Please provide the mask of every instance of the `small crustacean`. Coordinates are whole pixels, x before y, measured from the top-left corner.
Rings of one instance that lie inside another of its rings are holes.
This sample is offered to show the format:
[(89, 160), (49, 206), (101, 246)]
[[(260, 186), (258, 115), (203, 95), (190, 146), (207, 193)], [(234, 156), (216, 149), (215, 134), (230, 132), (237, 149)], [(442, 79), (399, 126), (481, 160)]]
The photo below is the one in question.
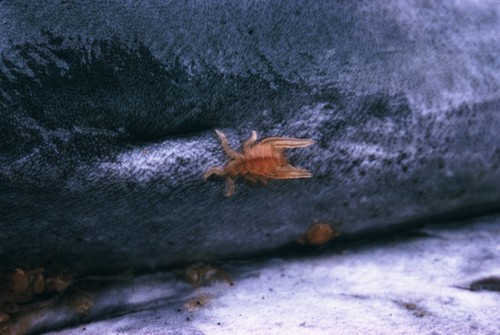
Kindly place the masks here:
[(340, 232), (334, 229), (331, 224), (325, 223), (315, 223), (309, 227), (306, 233), (297, 240), (298, 243), (304, 245), (310, 245), (317, 246), (325, 244), (330, 241), (334, 238), (341, 234)]
[(281, 137), (274, 137), (266, 138), (256, 144), (257, 134), (253, 130), (250, 138), (243, 143), (243, 152), (241, 153), (231, 149), (225, 136), (221, 131), (215, 130), (221, 142), (223, 150), (230, 159), (223, 168), (219, 167), (213, 167), (207, 170), (204, 176), (205, 180), (213, 175), (226, 177), (227, 186), (226, 191), (226, 196), (231, 196), (234, 192), (235, 188), (234, 179), (239, 175), (252, 182), (259, 181), (266, 184), (269, 179), (285, 179), (308, 178), (313, 176), (308, 170), (297, 168), (289, 164), (283, 150), (289, 148), (294, 148), (305, 147), (314, 144), (314, 141), (310, 139), (304, 139)]
[(221, 280), (227, 283), (232, 286), (234, 285), (229, 275), (225, 272), (219, 267), (214, 266), (203, 263), (198, 263), (190, 266), (181, 273), (183, 278), (188, 282), (194, 286), (197, 287), (210, 283), (212, 281)]

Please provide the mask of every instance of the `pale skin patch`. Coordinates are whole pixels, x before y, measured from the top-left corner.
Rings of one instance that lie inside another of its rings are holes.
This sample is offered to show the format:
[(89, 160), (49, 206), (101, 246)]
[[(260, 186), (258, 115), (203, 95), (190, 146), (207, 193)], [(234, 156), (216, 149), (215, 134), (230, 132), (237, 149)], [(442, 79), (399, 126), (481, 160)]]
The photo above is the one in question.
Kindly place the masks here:
[(252, 182), (260, 182), (266, 185), (268, 180), (273, 179), (288, 179), (309, 178), (313, 176), (308, 170), (295, 167), (289, 164), (283, 151), (285, 149), (305, 147), (314, 144), (313, 139), (305, 139), (282, 137), (272, 137), (266, 138), (256, 144), (257, 136), (256, 131), (252, 131), (251, 135), (243, 144), (242, 154), (230, 148), (226, 137), (220, 130), (215, 130), (220, 140), (224, 153), (231, 159), (222, 167), (213, 167), (208, 169), (203, 176), (205, 180), (214, 175), (226, 178), (226, 196), (230, 196), (234, 193), (235, 187), (235, 178), (241, 176)]

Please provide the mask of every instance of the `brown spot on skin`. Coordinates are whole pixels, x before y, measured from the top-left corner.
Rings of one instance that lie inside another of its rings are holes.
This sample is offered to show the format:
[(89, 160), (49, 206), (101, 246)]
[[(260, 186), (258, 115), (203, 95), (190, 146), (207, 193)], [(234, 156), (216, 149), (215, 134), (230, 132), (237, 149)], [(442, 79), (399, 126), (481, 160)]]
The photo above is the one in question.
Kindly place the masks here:
[(322, 245), (332, 240), (332, 239), (341, 233), (333, 229), (332, 225), (325, 223), (317, 223), (310, 226), (305, 234), (296, 241), (300, 244), (307, 245), (312, 245), (317, 246)]

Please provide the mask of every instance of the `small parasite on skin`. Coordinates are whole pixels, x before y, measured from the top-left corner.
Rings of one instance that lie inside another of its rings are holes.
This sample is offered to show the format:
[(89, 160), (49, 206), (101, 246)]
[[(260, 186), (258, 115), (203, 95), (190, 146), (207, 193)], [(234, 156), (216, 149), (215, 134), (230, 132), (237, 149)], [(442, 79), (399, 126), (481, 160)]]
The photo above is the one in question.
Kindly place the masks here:
[(20, 268), (0, 270), (0, 334), (24, 334), (33, 322), (31, 314), (35, 314), (39, 311), (54, 305), (58, 300), (59, 296), (73, 283), (73, 277), (69, 273), (59, 272), (51, 273), (42, 267), (38, 267), (32, 270)]
[(305, 147), (314, 144), (314, 141), (310, 139), (304, 139), (281, 137), (274, 137), (266, 138), (256, 144), (257, 136), (256, 131), (252, 131), (250, 138), (243, 143), (243, 149), (241, 153), (231, 149), (225, 136), (221, 131), (215, 130), (221, 142), (224, 152), (230, 159), (223, 168), (219, 167), (213, 167), (207, 170), (204, 176), (205, 180), (213, 175), (224, 177), (226, 178), (226, 196), (230, 196), (234, 193), (235, 187), (234, 180), (237, 176), (241, 176), (246, 179), (252, 182), (259, 181), (266, 185), (269, 179), (286, 179), (309, 178), (313, 176), (308, 170), (297, 168), (289, 164), (283, 150), (289, 148), (296, 148)]
[(93, 298), (89, 295), (85, 293), (81, 292), (76, 292), (71, 296), (69, 298), (69, 303), (70, 305), (76, 313), (81, 314), (85, 314), (89, 312), (92, 307), (94, 303)]
[(233, 286), (234, 284), (228, 274), (221, 269), (221, 268), (202, 263), (198, 263), (188, 267), (183, 273), (183, 277), (187, 282), (196, 287), (200, 287), (201, 286), (217, 280), (221, 280)]
[(340, 232), (333, 229), (331, 225), (326, 223), (317, 223), (310, 226), (305, 234), (296, 241), (300, 244), (304, 244), (317, 246), (325, 244), (330, 241), (337, 236), (340, 235)]

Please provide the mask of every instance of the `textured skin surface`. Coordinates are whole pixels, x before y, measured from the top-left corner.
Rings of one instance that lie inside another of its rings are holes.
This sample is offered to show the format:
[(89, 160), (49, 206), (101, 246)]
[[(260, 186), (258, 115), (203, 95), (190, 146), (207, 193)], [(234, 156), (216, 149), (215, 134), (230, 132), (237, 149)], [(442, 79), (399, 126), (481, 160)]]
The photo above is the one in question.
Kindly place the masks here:
[[(162, 1), (136, 2), (115, 1), (105, 4), (65, 1), (0, 1), (0, 255), (3, 266), (37, 265), (53, 258), (91, 268), (165, 265), (185, 261), (240, 256), (275, 249), (300, 237), (314, 221), (332, 222), (345, 236), (354, 233), (408, 226), (449, 215), (499, 210), (500, 193), (500, 7), (496, 1), (462, 1), (439, 3), (368, 1), (338, 3), (331, 1), (254, 1)], [(203, 181), (202, 176), (208, 167), (222, 164), (225, 159), (212, 128), (223, 129), (234, 148), (255, 129), (261, 137), (276, 136), (313, 138), (317, 145), (289, 152), (291, 164), (311, 170), (313, 179), (270, 182), (266, 187), (237, 183), (235, 196), (224, 198), (224, 180)]]
[[(89, 315), (78, 315), (67, 306), (61, 306), (43, 314), (32, 328), (47, 329), (47, 323), (53, 327), (64, 322), (75, 324), (74, 328), (48, 333), (55, 335), (107, 334), (112, 335), (145, 334), (309, 334), (313, 335), (400, 334), (431, 334), (489, 335), (498, 334), (500, 250), (500, 216), (481, 219), (472, 224), (428, 227), (416, 234), (402, 234), (369, 242), (352, 244), (297, 257), (265, 259), (222, 265), (234, 277), (235, 285), (231, 287), (224, 283), (214, 283), (198, 290), (190, 290), (166, 273), (144, 276), (123, 284), (118, 284), (104, 294), (98, 292), (95, 296), (94, 311)], [(488, 278), (496, 275), (496, 288), (477, 290), (472, 288), (477, 279)], [(107, 319), (86, 323), (106, 312)], [(124, 309), (133, 312), (120, 316)], [(119, 315), (111, 318), (110, 311)]]

